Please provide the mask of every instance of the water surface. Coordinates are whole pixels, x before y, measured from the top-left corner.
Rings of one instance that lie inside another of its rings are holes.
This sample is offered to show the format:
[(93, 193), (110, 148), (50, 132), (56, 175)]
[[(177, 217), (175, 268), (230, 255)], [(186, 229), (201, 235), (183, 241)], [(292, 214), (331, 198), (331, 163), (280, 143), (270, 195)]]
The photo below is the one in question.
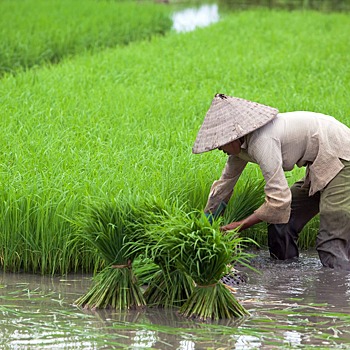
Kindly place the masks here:
[(347, 273), (328, 269), (322, 267), (315, 252), (303, 253), (299, 259), (291, 262), (278, 262), (270, 260), (266, 251), (261, 251), (252, 263), (261, 273), (245, 270), (249, 278), (248, 282), (237, 287), (236, 297), (250, 312), (250, 316), (240, 319), (203, 323), (181, 317), (173, 310), (146, 309), (142, 311), (117, 312), (109, 310), (88, 311), (77, 308), (73, 305), (74, 301), (87, 290), (90, 284), (90, 276), (78, 275), (54, 278), (23, 274), (0, 274), (0, 349), (167, 349), (188, 350), (211, 349), (249, 349), (314, 348), (350, 348), (350, 278)]
[(205, 27), (211, 24), (219, 21), (219, 13), (217, 4), (206, 4), (199, 7), (188, 8), (175, 12), (172, 16), (173, 25), (173, 29), (177, 32), (185, 32), (192, 31), (197, 28)]

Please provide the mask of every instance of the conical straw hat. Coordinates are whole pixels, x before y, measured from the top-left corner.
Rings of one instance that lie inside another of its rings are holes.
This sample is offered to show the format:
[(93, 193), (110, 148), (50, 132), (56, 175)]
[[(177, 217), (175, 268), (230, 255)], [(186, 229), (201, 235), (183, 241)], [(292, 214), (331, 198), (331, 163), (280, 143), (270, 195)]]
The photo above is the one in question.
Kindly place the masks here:
[(217, 148), (238, 139), (263, 126), (273, 119), (278, 113), (277, 109), (254, 102), (243, 99), (220, 94), (216, 94), (208, 111), (205, 117), (202, 125), (198, 133), (193, 147), (192, 152), (196, 154), (206, 152)]

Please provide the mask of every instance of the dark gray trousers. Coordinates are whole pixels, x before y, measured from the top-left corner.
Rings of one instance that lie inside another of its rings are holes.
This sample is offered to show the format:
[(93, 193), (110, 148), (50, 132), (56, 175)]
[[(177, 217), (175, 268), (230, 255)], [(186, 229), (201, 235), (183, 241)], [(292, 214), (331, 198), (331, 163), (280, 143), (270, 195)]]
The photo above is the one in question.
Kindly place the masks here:
[(303, 228), (316, 214), (320, 213), (320, 225), (316, 243), (316, 247), (322, 264), (327, 267), (343, 269), (350, 271), (350, 162), (343, 161), (344, 167), (338, 174), (326, 187), (323, 191), (319, 192), (312, 196), (308, 196), (309, 188), (302, 188), (303, 181), (296, 182), (291, 188), (292, 195), (291, 212), (290, 221), (286, 224), (270, 224), (268, 227), (268, 243), (271, 257), (281, 260), (293, 258), (299, 255), (297, 241), (299, 234)]

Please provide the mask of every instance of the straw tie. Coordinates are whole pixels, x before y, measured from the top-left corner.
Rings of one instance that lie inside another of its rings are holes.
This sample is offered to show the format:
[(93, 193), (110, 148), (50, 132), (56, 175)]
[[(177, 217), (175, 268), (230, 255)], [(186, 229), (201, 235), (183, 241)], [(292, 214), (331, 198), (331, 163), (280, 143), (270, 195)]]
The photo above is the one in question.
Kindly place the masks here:
[(110, 266), (113, 268), (118, 269), (127, 268), (131, 268), (132, 266), (132, 261), (129, 259), (127, 263), (128, 264), (112, 265)]

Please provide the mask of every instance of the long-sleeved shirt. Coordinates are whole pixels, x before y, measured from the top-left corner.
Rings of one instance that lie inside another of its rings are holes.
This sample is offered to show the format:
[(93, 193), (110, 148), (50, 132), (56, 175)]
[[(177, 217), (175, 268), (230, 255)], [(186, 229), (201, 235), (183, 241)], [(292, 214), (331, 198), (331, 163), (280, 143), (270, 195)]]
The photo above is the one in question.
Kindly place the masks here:
[(287, 223), (290, 216), (292, 196), (284, 172), (292, 170), (295, 165), (302, 167), (306, 166), (306, 172), (304, 180), (304, 186), (309, 188), (309, 196), (324, 189), (327, 185), (344, 167), (340, 159), (350, 161), (350, 128), (330, 116), (312, 112), (296, 111), (297, 112), (280, 113), (269, 123), (245, 136), (240, 153), (236, 155), (230, 155), (220, 178), (212, 184), (205, 212), (215, 212), (221, 202), (227, 203), (232, 196), (235, 184), (248, 162), (252, 162), (258, 164), (262, 172), (265, 182), (265, 201), (255, 212), (258, 218), (269, 223)]

